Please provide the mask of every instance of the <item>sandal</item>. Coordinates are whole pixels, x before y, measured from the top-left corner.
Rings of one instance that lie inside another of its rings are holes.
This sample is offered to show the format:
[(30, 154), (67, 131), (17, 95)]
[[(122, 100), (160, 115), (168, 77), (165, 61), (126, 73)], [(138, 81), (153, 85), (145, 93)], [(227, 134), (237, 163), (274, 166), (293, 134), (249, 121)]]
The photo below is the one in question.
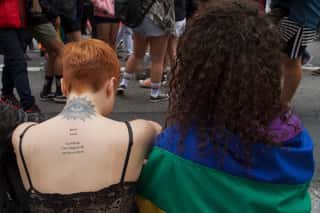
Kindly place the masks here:
[(139, 80), (139, 86), (142, 88), (146, 88), (147, 89), (151, 88), (151, 80), (152, 79), (148, 78), (144, 80)]
[[(151, 80), (152, 79), (148, 78), (144, 80), (139, 80), (139, 86), (142, 88), (150, 89), (151, 87)], [(161, 86), (166, 86), (168, 82), (165, 80), (164, 79), (161, 83)]]

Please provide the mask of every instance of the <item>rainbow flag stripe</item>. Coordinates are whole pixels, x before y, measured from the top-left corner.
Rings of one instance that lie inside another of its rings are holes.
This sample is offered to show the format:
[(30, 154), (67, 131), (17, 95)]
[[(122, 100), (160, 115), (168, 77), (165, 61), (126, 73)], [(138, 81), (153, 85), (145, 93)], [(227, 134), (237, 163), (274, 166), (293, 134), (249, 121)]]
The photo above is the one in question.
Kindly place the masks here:
[(241, 153), (241, 148), (236, 144), (239, 144), (239, 138), (235, 136), (230, 142), (227, 150), (219, 153), (212, 144), (208, 143), (205, 148), (206, 152), (200, 152), (197, 143), (196, 130), (191, 129), (185, 139), (183, 147), (179, 144), (180, 135), (176, 127), (169, 128), (160, 135), (146, 165), (143, 170), (139, 181), (137, 202), (141, 212), (169, 213), (220, 212), (248, 212), (268, 213), (272, 212), (295, 213), (311, 212), (311, 203), (308, 188), (313, 175), (314, 167), (312, 141), (308, 133), (303, 127), (297, 117), (293, 116), (288, 123), (278, 123), (270, 127), (270, 133), (274, 134), (281, 146), (273, 147), (268, 147), (262, 144), (255, 145), (252, 150), (252, 163), (251, 167), (244, 166), (242, 159), (237, 153)]

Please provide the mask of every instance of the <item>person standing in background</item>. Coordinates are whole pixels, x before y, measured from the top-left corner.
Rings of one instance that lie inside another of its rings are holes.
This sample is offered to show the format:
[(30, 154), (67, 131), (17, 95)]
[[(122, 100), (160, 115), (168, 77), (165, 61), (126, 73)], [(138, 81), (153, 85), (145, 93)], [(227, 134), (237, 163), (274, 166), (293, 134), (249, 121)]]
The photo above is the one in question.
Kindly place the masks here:
[(61, 21), (61, 25), (63, 29), (66, 36), (66, 40), (69, 42), (80, 41), (81, 39), (81, 21), (79, 17), (79, 4), (81, 4), (81, 0), (48, 0), (50, 3), (57, 11)]
[[(2, 92), (0, 102), (11, 105), (16, 109), (22, 107), (25, 112), (36, 116), (37, 117), (41, 117), (42, 115), (40, 110), (36, 103), (31, 91), (27, 70), (27, 65), (24, 53), (24, 35), (26, 24), (26, 16), (25, 12), (26, 4), (26, 0), (2, 0), (0, 6), (0, 10), (2, 14), (0, 16), (0, 47), (4, 55), (4, 65), (2, 76)], [(15, 87), (20, 99), (20, 103), (14, 95), (14, 89)]]
[(145, 17), (142, 23), (137, 27), (133, 29), (134, 35), (133, 34), (134, 42), (134, 52), (129, 58), (122, 80), (118, 89), (118, 94), (123, 95), (128, 86), (130, 80), (133, 76), (134, 72), (137, 71), (139, 65), (143, 59), (148, 46), (150, 43), (151, 65), (151, 81), (150, 102), (156, 102), (163, 101), (168, 99), (168, 95), (160, 91), (163, 70), (163, 66), (166, 53), (169, 36), (174, 30), (175, 19), (174, 8), (174, 0), (155, 0), (153, 5)]
[[(169, 61), (170, 69), (174, 67), (176, 63), (176, 51), (179, 39), (185, 30), (186, 24), (187, 7), (186, 9), (187, 4), (186, 0), (176, 0), (174, 1), (175, 11), (175, 23), (174, 30), (169, 36), (167, 51), (167, 55), (169, 60), (165, 60)], [(151, 86), (151, 80), (149, 77), (148, 79), (139, 81), (140, 87), (145, 88), (150, 88)], [(164, 67), (165, 71), (163, 72), (167, 73), (167, 63), (165, 62)]]
[(110, 45), (113, 49), (115, 49), (117, 36), (118, 35), (120, 20), (113, 16), (114, 15), (107, 14), (107, 12), (102, 10), (100, 6), (103, 2), (104, 0), (91, 0), (94, 6), (94, 19), (96, 26), (96, 35), (97, 39), (99, 39), (105, 42)]
[[(60, 22), (60, 18), (58, 17), (58, 13), (53, 3), (49, 1), (40, 3), (39, 0), (33, 0), (28, 2), (27, 10), (28, 24), (28, 29), (36, 39), (39, 42), (45, 47), (48, 53), (48, 60), (46, 72), (45, 76), (45, 80), (42, 91), (40, 93), (40, 101), (49, 101), (53, 100), (58, 103), (64, 103), (66, 100), (65, 96), (63, 96), (61, 89), (61, 84), (60, 82), (62, 77), (61, 56), (64, 45), (62, 41), (58, 38), (56, 30), (54, 24), (58, 24)], [(52, 91), (52, 86), (54, 78), (56, 83), (56, 90), (54, 94)], [(33, 8), (40, 8), (35, 13)]]
[(316, 38), (317, 27), (320, 25), (320, 0), (306, 0), (302, 1), (298, 0), (287, 0), (289, 1), (272, 0), (271, 5), (271, 11), (268, 16), (279, 26), (280, 34), (283, 44), (283, 52), (286, 54), (283, 72), (283, 85), (281, 99), (284, 104), (290, 107), (293, 98), (302, 78), (302, 62), (301, 58), (302, 54), (310, 43)]

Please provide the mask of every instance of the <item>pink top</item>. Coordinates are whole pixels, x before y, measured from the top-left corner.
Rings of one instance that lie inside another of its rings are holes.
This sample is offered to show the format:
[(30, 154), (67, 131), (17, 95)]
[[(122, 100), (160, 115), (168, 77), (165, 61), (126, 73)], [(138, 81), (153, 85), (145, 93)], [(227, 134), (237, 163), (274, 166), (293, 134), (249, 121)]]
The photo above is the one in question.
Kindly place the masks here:
[(96, 16), (105, 17), (110, 17), (114, 18), (115, 16), (115, 11), (114, 0), (91, 0), (94, 6), (94, 13)]

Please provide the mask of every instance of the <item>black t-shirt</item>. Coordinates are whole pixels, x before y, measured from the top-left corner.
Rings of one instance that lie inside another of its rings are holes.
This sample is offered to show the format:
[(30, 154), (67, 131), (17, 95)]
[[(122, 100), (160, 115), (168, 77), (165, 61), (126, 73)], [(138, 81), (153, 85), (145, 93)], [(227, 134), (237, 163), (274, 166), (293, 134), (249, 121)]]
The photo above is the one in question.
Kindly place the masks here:
[(175, 5), (175, 16), (176, 22), (179, 21), (181, 21), (186, 18), (186, 0), (176, 0), (174, 1)]
[(197, 4), (195, 0), (186, 0), (186, 17), (189, 18), (192, 16), (197, 9)]
[(27, 0), (27, 11), (28, 25), (31, 26), (35, 26), (48, 23), (54, 21), (58, 15), (58, 13), (56, 9), (52, 4), (50, 0), (39, 0), (42, 9), (42, 13), (40, 14), (33, 15), (30, 11), (32, 6), (32, 0)]

